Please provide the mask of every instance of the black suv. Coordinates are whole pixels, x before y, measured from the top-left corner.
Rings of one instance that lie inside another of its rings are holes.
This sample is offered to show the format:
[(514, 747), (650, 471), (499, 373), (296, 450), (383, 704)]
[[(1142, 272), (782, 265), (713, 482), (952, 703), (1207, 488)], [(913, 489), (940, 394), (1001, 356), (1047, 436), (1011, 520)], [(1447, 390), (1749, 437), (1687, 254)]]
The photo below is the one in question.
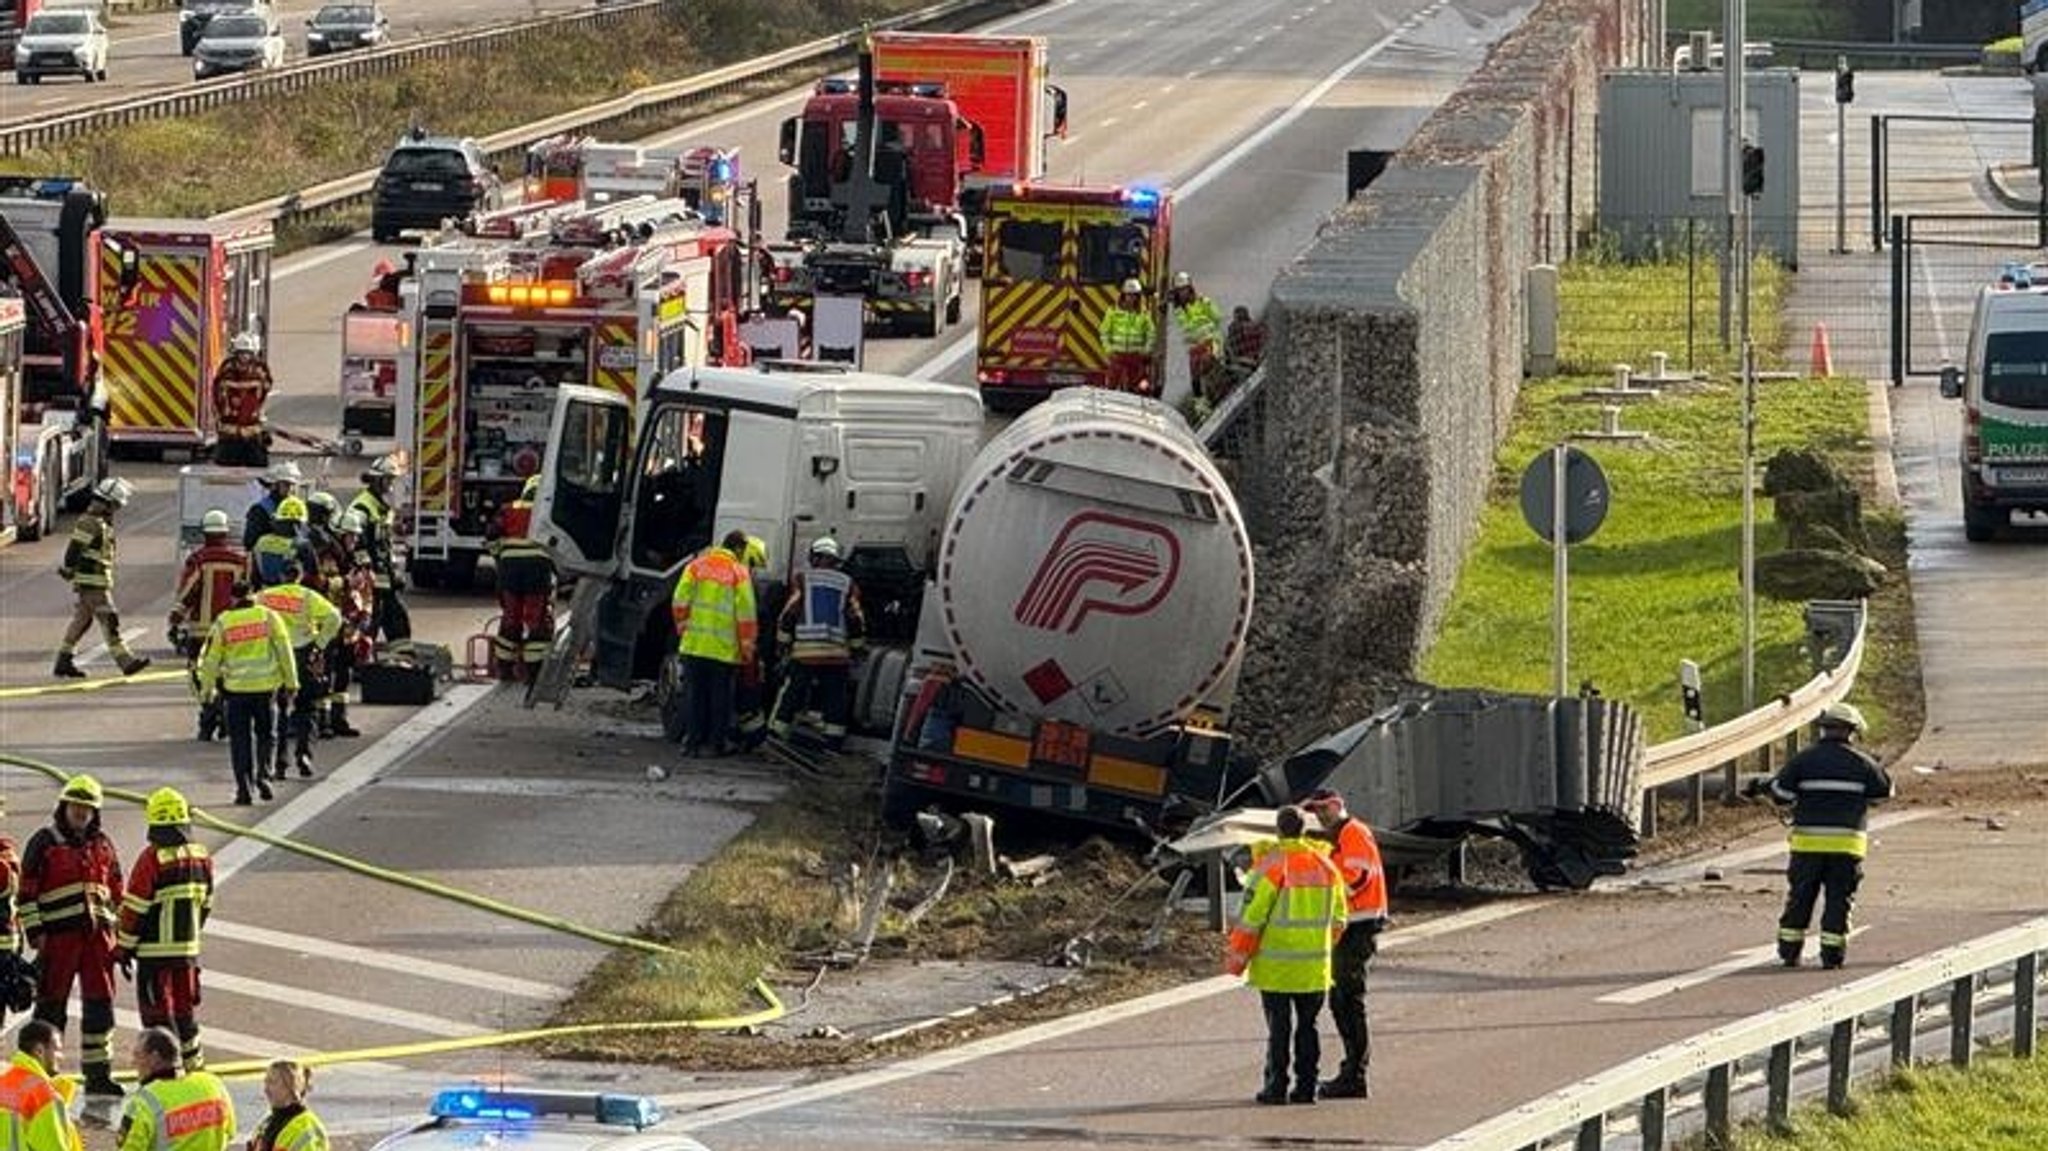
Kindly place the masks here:
[(269, 6), (261, 0), (179, 0), (179, 34), (181, 54), (186, 57), (193, 56), (197, 45), (202, 38), (210, 21), (217, 15), (253, 10), (266, 14)]
[(381, 47), (389, 40), (389, 19), (377, 3), (352, 0), (325, 4), (306, 23), (306, 55), (311, 58), (349, 49)]
[(417, 131), (400, 142), (389, 155), (374, 185), (371, 230), (377, 243), (395, 242), (402, 230), (438, 228), (447, 219), (459, 219), (476, 212), (501, 206), (501, 182), (472, 138), (429, 137)]

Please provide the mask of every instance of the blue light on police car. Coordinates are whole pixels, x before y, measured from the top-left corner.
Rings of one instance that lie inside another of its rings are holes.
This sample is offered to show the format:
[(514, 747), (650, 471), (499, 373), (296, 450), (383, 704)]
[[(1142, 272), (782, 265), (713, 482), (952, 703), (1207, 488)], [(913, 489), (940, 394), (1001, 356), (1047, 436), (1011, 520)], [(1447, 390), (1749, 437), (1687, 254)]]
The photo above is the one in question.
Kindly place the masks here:
[(598, 1122), (608, 1125), (631, 1126), (641, 1130), (655, 1125), (662, 1121), (662, 1111), (654, 1099), (644, 1096), (616, 1094), (603, 1094), (598, 1097)]

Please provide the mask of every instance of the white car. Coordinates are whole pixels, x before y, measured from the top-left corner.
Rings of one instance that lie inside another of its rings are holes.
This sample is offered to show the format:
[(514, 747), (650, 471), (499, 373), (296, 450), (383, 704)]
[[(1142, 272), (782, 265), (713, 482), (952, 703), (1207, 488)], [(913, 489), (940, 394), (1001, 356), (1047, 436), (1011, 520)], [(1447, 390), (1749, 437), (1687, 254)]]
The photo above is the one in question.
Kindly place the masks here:
[(53, 8), (40, 11), (30, 17), (14, 48), (14, 67), (18, 84), (39, 83), (45, 75), (77, 75), (88, 81), (104, 81), (107, 77), (108, 32), (97, 11), (83, 8)]
[(703, 1144), (683, 1134), (661, 1131), (662, 1111), (651, 1097), (624, 1094), (490, 1089), (475, 1086), (446, 1089), (435, 1095), (426, 1120), (377, 1142), (373, 1151), (468, 1151), (501, 1146), (531, 1151), (709, 1151)]
[(210, 20), (193, 53), (194, 77), (199, 79), (228, 74), (281, 67), (286, 60), (287, 48), (280, 20), (266, 9), (219, 14)]

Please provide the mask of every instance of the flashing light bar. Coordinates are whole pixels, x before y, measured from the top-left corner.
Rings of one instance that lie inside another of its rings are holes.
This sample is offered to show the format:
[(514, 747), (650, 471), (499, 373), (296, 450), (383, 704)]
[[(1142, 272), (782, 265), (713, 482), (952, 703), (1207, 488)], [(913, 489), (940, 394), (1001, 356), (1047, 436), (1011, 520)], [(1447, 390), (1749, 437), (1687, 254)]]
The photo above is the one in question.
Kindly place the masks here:
[(492, 282), (486, 286), (486, 298), (490, 304), (522, 307), (565, 306), (571, 303), (576, 295), (574, 285), (564, 282)]
[(1123, 188), (1122, 193), (1124, 201), (1138, 207), (1148, 208), (1155, 207), (1160, 203), (1161, 193), (1156, 189), (1144, 187)]
[(650, 1097), (624, 1094), (539, 1091), (505, 1092), (476, 1086), (444, 1089), (436, 1094), (430, 1106), (430, 1114), (437, 1119), (528, 1122), (540, 1116), (587, 1117), (607, 1126), (628, 1126), (641, 1130), (659, 1123), (663, 1116), (659, 1105)]

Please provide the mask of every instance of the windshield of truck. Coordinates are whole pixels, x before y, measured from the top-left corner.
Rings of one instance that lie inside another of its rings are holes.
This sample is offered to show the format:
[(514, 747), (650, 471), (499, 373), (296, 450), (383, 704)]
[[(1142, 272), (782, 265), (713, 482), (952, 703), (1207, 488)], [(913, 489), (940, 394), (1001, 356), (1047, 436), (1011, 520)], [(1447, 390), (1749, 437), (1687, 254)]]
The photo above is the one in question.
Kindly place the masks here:
[(468, 175), (467, 164), (460, 153), (450, 149), (404, 148), (393, 152), (388, 158), (383, 171), (386, 176), (459, 179)]
[(2010, 407), (2048, 411), (2048, 331), (2016, 331), (1990, 335), (1987, 342), (1982, 398), (1984, 402)]
[(59, 13), (43, 12), (31, 17), (24, 31), (26, 35), (34, 36), (53, 35), (81, 35), (88, 31), (87, 15), (83, 13)]
[(1002, 222), (997, 232), (998, 252), (996, 266), (1002, 279), (1026, 281), (1054, 281), (1060, 278), (1060, 251), (1064, 228), (1058, 221), (1007, 220)]
[(1119, 284), (1127, 278), (1145, 279), (1144, 259), (1147, 248), (1146, 229), (1141, 225), (1130, 223), (1092, 223), (1081, 226), (1079, 241), (1079, 281), (1085, 284)]
[(263, 18), (253, 15), (227, 15), (218, 17), (209, 22), (206, 33), (207, 39), (253, 39), (266, 37), (269, 28)]

